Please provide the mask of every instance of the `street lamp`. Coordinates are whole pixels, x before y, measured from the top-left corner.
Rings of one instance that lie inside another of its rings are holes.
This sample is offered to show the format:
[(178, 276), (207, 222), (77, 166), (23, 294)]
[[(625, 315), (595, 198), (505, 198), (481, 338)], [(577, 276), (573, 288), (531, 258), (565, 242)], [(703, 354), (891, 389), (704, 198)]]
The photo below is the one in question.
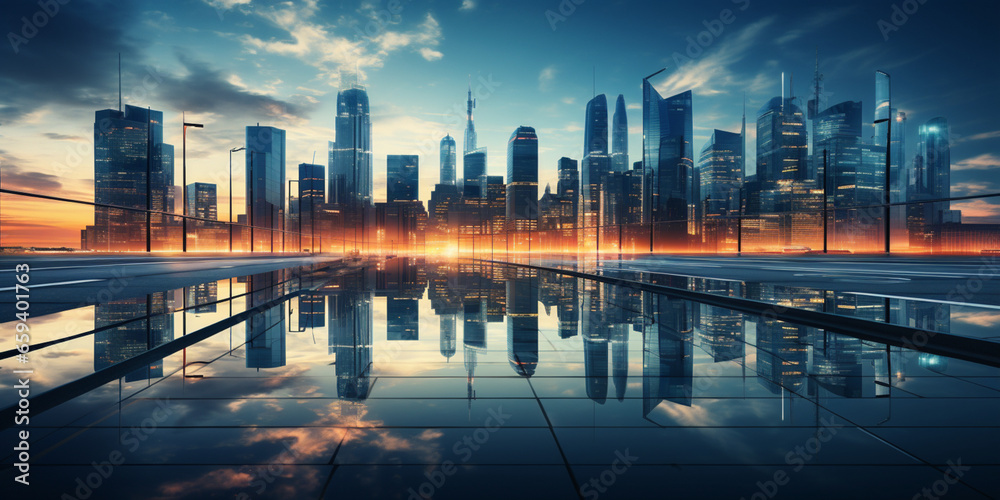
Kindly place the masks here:
[(188, 204), (186, 174), (186, 131), (188, 127), (203, 128), (203, 124), (191, 123), (185, 121), (182, 113), (182, 179), (183, 187), (182, 191), (183, 195), (183, 221), (182, 226), (183, 230), (182, 243), (182, 251), (187, 253), (187, 228)]
[[(229, 215), (230, 235), (229, 250), (231, 254), (233, 250), (233, 201), (232, 178), (232, 154), (246, 149), (245, 147), (239, 147), (237, 148), (231, 148), (229, 158)], [(241, 234), (242, 236), (242, 229)]]

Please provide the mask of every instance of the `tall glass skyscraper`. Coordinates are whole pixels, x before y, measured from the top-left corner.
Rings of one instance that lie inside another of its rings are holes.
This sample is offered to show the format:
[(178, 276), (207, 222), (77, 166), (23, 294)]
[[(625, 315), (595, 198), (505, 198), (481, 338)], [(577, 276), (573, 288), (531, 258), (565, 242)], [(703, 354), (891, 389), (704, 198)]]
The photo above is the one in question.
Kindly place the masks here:
[(814, 178), (808, 171), (808, 139), (804, 117), (794, 98), (775, 97), (759, 110), (757, 124), (757, 180), (764, 189), (773, 189), (777, 182), (783, 180), (792, 180), (799, 181)]
[(477, 149), (477, 135), (475, 130), (473, 110), (476, 106), (476, 101), (472, 98), (471, 81), (470, 82), (468, 91), (467, 110), (467, 126), (465, 132), (463, 156), (473, 152)]
[(419, 159), (417, 155), (387, 155), (387, 202), (414, 202), (419, 201)]
[(465, 198), (478, 198), (483, 197), (480, 178), (486, 174), (487, 168), (487, 152), (485, 148), (480, 148), (465, 155), (463, 165), (462, 193)]
[(611, 171), (611, 159), (608, 153), (608, 108), (606, 96), (602, 93), (589, 101), (586, 108), (586, 114), (584, 155), (582, 163), (581, 182), (581, 191), (582, 203), (580, 207), (581, 227), (583, 231), (582, 243), (587, 246), (598, 243), (597, 229), (600, 218), (600, 212), (602, 185), (604, 177)]
[(511, 250), (520, 250), (521, 244), (528, 245), (530, 236), (522, 237), (516, 233), (533, 231), (537, 229), (538, 213), (538, 139), (535, 131), (532, 127), (520, 126), (512, 135), (508, 142), (507, 155), (507, 187), (506, 216), (509, 229), (515, 233)]
[(285, 187), (286, 172), (285, 157), (285, 131), (274, 127), (264, 126), (246, 126), (246, 212), (251, 225), (255, 227), (253, 241), (254, 249), (268, 251), (281, 250), (283, 233), (266, 231), (284, 229), (285, 202), (286, 198)]
[(700, 198), (702, 202), (703, 238), (707, 251), (728, 251), (727, 241), (734, 235), (733, 230), (737, 228), (737, 221), (728, 217), (739, 215), (740, 191), (743, 181), (743, 153), (742, 134), (718, 130), (714, 130), (713, 134), (701, 152), (698, 167), (698, 178), (700, 185)]
[(629, 170), (630, 166), (628, 154), (628, 127), (625, 101), (623, 95), (619, 95), (617, 99), (615, 111), (613, 116), (612, 135), (612, 170), (616, 172), (625, 172)]
[[(94, 134), (94, 181), (95, 203), (114, 205), (142, 210), (148, 209), (170, 213), (174, 212), (174, 185), (173, 146), (163, 143), (163, 112), (127, 105), (124, 112), (112, 109), (100, 110), (95, 113)], [(111, 208), (95, 207), (94, 237), (94, 250), (113, 251), (146, 251), (145, 216), (143, 212)], [(154, 223), (152, 240), (164, 240), (168, 237), (162, 229), (163, 223)], [(155, 215), (153, 221), (164, 220)]]
[(871, 216), (871, 210), (858, 207), (880, 204), (884, 189), (878, 183), (884, 179), (884, 155), (874, 155), (882, 158), (882, 168), (877, 161), (865, 161), (862, 144), (862, 103), (858, 101), (845, 101), (820, 112), (816, 117), (815, 146), (814, 158), (820, 176), (820, 186), (826, 183), (828, 196), (827, 204), (834, 209), (832, 219), (827, 222), (833, 226), (829, 231), (833, 245), (839, 249), (857, 249), (877, 236), (876, 232), (861, 226), (870, 226), (881, 218)]
[[(217, 220), (217, 188), (216, 184), (196, 182), (188, 185), (187, 194), (187, 215), (202, 219)], [(203, 221), (196, 221), (196, 225), (204, 225)]]
[(330, 203), (348, 207), (355, 207), (355, 211), (371, 206), (373, 202), (373, 166), (370, 111), (368, 94), (363, 86), (355, 85), (353, 87), (340, 91), (337, 98), (337, 115), (335, 121), (336, 141), (331, 144), (329, 163), (329, 183)]
[(320, 218), (319, 212), (320, 206), (324, 203), (326, 187), (325, 176), (325, 166), (321, 165), (302, 163), (299, 167), (299, 191), (298, 195), (301, 201), (301, 213), (299, 217), (302, 237), (303, 241), (310, 241), (309, 245), (303, 242), (303, 248), (314, 248), (311, 240), (316, 234), (320, 234), (323, 228), (315, 223), (315, 220)]
[(449, 135), (448, 135), (440, 141), (440, 184), (449, 185), (454, 185), (456, 181), (456, 165), (457, 161), (456, 148), (456, 141)]
[[(910, 201), (919, 201), (950, 198), (950, 129), (946, 118), (936, 117), (919, 127), (919, 140), (917, 154), (914, 159), (912, 184), (910, 186)], [(950, 210), (950, 202), (942, 202), (924, 203), (908, 205), (908, 223), (911, 246), (926, 250), (937, 244), (939, 240), (936, 236), (942, 224), (950, 222), (960, 222), (960, 212)]]
[(648, 80), (644, 80), (643, 125), (643, 164), (651, 176), (650, 193), (644, 201), (649, 204), (648, 211), (652, 225), (653, 249), (687, 249), (693, 237), (698, 231), (695, 215), (698, 197), (693, 160), (693, 125), (692, 92), (688, 91), (664, 99)]

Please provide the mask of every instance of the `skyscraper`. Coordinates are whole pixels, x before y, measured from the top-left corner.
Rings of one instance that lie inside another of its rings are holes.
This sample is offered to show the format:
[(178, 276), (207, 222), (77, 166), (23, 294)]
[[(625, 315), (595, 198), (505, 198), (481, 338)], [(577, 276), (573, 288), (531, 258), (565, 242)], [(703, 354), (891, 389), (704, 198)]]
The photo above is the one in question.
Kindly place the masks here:
[(910, 235), (910, 246), (925, 250), (932, 250), (940, 241), (938, 234), (943, 223), (960, 222), (960, 212), (950, 210), (950, 202), (927, 202), (927, 200), (944, 199), (950, 197), (950, 129), (946, 118), (937, 117), (920, 126), (918, 148), (913, 167), (913, 179), (910, 188), (910, 201), (922, 203), (908, 205), (908, 224)]
[(882, 168), (877, 162), (865, 161), (862, 145), (862, 103), (857, 101), (845, 101), (820, 112), (816, 117), (815, 145), (816, 149), (814, 155), (818, 171), (823, 174), (819, 185), (826, 183), (828, 196), (827, 204), (833, 209), (833, 217), (828, 222), (830, 239), (836, 249), (860, 249), (865, 243), (872, 243), (877, 231), (869, 227), (880, 220), (879, 212), (875, 210), (873, 219), (871, 210), (857, 208), (880, 204), (883, 190), (879, 184), (884, 178), (884, 155), (873, 155), (882, 159)]
[(619, 95), (617, 99), (615, 111), (613, 116), (612, 137), (612, 170), (616, 172), (625, 172), (629, 170), (630, 166), (628, 154), (628, 129), (626, 109), (625, 103), (623, 95)]
[(330, 202), (346, 207), (354, 207), (355, 211), (371, 206), (373, 202), (373, 168), (372, 159), (371, 124), (368, 94), (363, 86), (355, 85), (353, 87), (339, 91), (337, 99), (337, 115), (335, 121), (336, 141), (330, 144), (329, 182)]
[(449, 185), (454, 185), (456, 180), (456, 142), (449, 134), (441, 140), (440, 149), (440, 184)]
[(608, 109), (606, 95), (600, 94), (587, 103), (584, 144), (584, 155), (582, 163), (581, 182), (581, 201), (580, 212), (582, 235), (582, 243), (587, 246), (594, 244), (599, 244), (598, 229), (603, 178), (611, 171), (611, 159), (608, 153)]
[(563, 156), (558, 162), (558, 174), (557, 195), (562, 205), (560, 226), (561, 232), (560, 237), (561, 243), (566, 244), (571, 248), (576, 248), (578, 244), (579, 205), (580, 175), (577, 161)]
[(467, 126), (465, 132), (464, 148), (463, 155), (467, 155), (477, 149), (477, 135), (475, 130), (473, 110), (476, 106), (476, 101), (472, 98), (471, 81), (471, 77), (468, 91), (467, 110)]
[(299, 191), (298, 195), (301, 201), (300, 226), (304, 241), (309, 241), (309, 245), (303, 244), (303, 248), (319, 248), (312, 243), (312, 239), (322, 232), (322, 226), (315, 224), (320, 217), (319, 209), (324, 203), (326, 188), (324, 166), (313, 164), (301, 163), (299, 167)]
[(419, 201), (419, 159), (417, 155), (388, 155), (387, 160), (387, 202), (412, 202)]
[[(759, 112), (757, 122), (757, 156), (755, 182), (749, 185), (746, 191), (747, 212), (752, 216), (761, 216), (750, 220), (760, 222), (760, 246), (783, 249), (792, 246), (811, 248), (822, 245), (822, 195), (815, 199), (821, 188), (810, 168), (808, 152), (808, 137), (804, 116), (795, 99), (781, 96), (772, 98)], [(817, 156), (817, 163), (821, 163), (821, 157)]]
[(762, 189), (771, 189), (780, 180), (792, 180), (799, 181), (814, 178), (808, 171), (808, 139), (803, 115), (794, 98), (775, 97), (760, 109), (757, 122), (757, 179), (762, 185)]
[(286, 174), (285, 161), (285, 131), (274, 127), (264, 126), (246, 126), (246, 208), (250, 223), (253, 227), (253, 249), (269, 251), (280, 250), (283, 236), (281, 232), (267, 231), (284, 229), (285, 185)]
[(704, 249), (710, 251), (736, 250), (735, 240), (738, 220), (730, 217), (739, 216), (740, 192), (743, 180), (743, 156), (742, 135), (715, 129), (713, 134), (701, 152), (698, 165), (703, 228)]
[(466, 154), (464, 158), (462, 185), (461, 190), (465, 198), (482, 198), (480, 178), (487, 173), (487, 152), (485, 148), (480, 148)]
[(648, 185), (650, 193), (643, 201), (649, 204), (649, 210), (643, 212), (650, 214), (653, 250), (672, 249), (687, 249), (697, 230), (695, 215), (698, 197), (693, 160), (693, 126), (692, 93), (688, 91), (664, 99), (647, 79), (643, 81), (644, 91), (643, 114), (644, 156), (642, 164), (652, 178)]
[[(514, 235), (509, 248), (515, 251), (521, 250), (522, 244), (527, 250), (530, 246), (530, 232), (537, 229), (538, 214), (538, 139), (535, 130), (531, 127), (520, 126), (512, 135), (508, 142), (507, 155), (507, 190), (506, 215), (508, 227)], [(528, 232), (526, 236), (521, 233)]]
[[(187, 191), (188, 198), (186, 201), (188, 206), (187, 211), (188, 215), (194, 217), (201, 219), (218, 220), (217, 213), (217, 186), (214, 184), (197, 182), (189, 185)], [(196, 221), (196, 226), (204, 225), (203, 221)]]
[[(101, 207), (95, 207), (94, 237), (95, 249), (107, 251), (146, 251), (145, 214), (140, 210), (174, 212), (174, 191), (173, 146), (163, 143), (163, 112), (127, 105), (124, 112), (112, 109), (100, 110), (95, 113), (94, 134), (94, 203), (134, 208), (138, 211)], [(161, 222), (160, 228), (154, 227), (151, 240), (168, 240)]]

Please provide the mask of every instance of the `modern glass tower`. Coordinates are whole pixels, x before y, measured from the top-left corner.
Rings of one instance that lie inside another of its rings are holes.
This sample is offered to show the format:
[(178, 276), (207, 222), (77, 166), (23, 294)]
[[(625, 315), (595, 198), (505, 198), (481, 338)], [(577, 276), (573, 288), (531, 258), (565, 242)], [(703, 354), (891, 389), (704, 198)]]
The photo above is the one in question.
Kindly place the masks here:
[(337, 98), (337, 115), (335, 121), (336, 141), (330, 144), (329, 183), (330, 203), (361, 210), (373, 205), (373, 167), (371, 125), (368, 94), (363, 86), (355, 85), (353, 87), (340, 91)]
[(862, 144), (862, 103), (858, 101), (844, 101), (818, 113), (815, 122), (815, 153), (816, 165), (821, 176), (820, 185), (826, 184), (828, 206), (833, 208), (833, 218), (827, 221), (833, 226), (828, 232), (835, 247), (855, 248), (864, 243), (863, 236), (876, 237), (868, 231), (862, 231), (861, 224), (869, 225), (880, 217), (872, 218), (868, 210), (860, 210), (856, 207), (879, 205), (883, 190), (879, 183), (885, 177), (879, 173), (884, 171), (884, 155), (874, 155), (883, 159), (881, 168), (877, 161), (865, 161)]
[(417, 155), (387, 155), (387, 202), (412, 202), (419, 201), (419, 159)]
[(581, 176), (581, 191), (582, 203), (580, 207), (581, 227), (583, 231), (583, 241), (585, 245), (598, 244), (597, 228), (600, 220), (600, 212), (602, 185), (604, 177), (611, 171), (611, 158), (608, 153), (608, 108), (606, 96), (602, 93), (589, 101), (586, 108), (585, 142)]
[(482, 176), (486, 175), (487, 167), (487, 152), (485, 148), (480, 148), (465, 155), (463, 168), (462, 191), (464, 197), (469, 198), (480, 198), (483, 196), (480, 179)]
[(534, 128), (521, 125), (512, 135), (508, 142), (507, 155), (507, 182), (506, 215), (508, 227), (514, 234), (510, 247), (512, 251), (520, 250), (523, 244), (526, 251), (529, 244), (530, 233), (523, 237), (521, 233), (537, 230), (538, 214), (538, 139)]
[(693, 126), (692, 93), (688, 91), (664, 99), (648, 80), (644, 80), (643, 127), (643, 167), (651, 174), (650, 193), (644, 201), (648, 204), (648, 210), (643, 212), (650, 214), (652, 243), (653, 250), (672, 249), (687, 249), (698, 229), (695, 214), (698, 197), (693, 160)]
[(737, 227), (737, 220), (729, 217), (739, 215), (740, 191), (743, 181), (743, 147), (741, 134), (718, 130), (714, 130), (713, 134), (701, 152), (699, 160), (698, 169), (702, 207), (703, 235), (706, 251), (721, 251), (729, 249), (727, 241), (737, 234), (732, 234)]
[(448, 135), (440, 141), (440, 184), (449, 185), (454, 185), (456, 181), (456, 165), (457, 161), (456, 148), (456, 141), (449, 135)]
[[(918, 202), (927, 200), (944, 199), (950, 197), (950, 129), (946, 118), (937, 117), (920, 126), (918, 148), (913, 167), (913, 179), (910, 188), (910, 201)], [(926, 250), (931, 249), (938, 241), (936, 234), (944, 223), (960, 221), (960, 212), (950, 210), (950, 202), (921, 203), (908, 205), (908, 223), (911, 246)]]
[(803, 114), (793, 98), (775, 97), (759, 110), (757, 124), (757, 179), (761, 184), (763, 189), (772, 189), (780, 180), (789, 180), (800, 181), (813, 178), (808, 170), (808, 138)]
[[(174, 187), (173, 146), (163, 143), (163, 112), (127, 105), (124, 112), (112, 108), (95, 112), (94, 135), (94, 181), (95, 203), (113, 205), (144, 210), (174, 212)], [(95, 207), (94, 240), (95, 250), (112, 251), (146, 251), (146, 217), (143, 212), (111, 208)], [(168, 238), (165, 232), (155, 229), (151, 240)]]
[(303, 248), (315, 248), (311, 242), (314, 236), (321, 233), (323, 228), (316, 223), (316, 219), (320, 218), (319, 211), (325, 200), (326, 187), (324, 165), (301, 163), (299, 167), (299, 191), (298, 195), (301, 201), (301, 213), (299, 217), (303, 241), (310, 241), (309, 245), (303, 244)]
[(269, 251), (281, 250), (282, 233), (267, 231), (284, 229), (285, 211), (285, 130), (273, 127), (263, 127), (259, 126), (247, 126), (246, 149), (246, 207), (248, 219), (254, 227), (253, 236), (254, 249)]
[(568, 248), (576, 248), (578, 244), (579, 205), (580, 175), (577, 161), (569, 158), (563, 157), (558, 160), (558, 172), (557, 195), (562, 205), (560, 226), (562, 243), (568, 244)]
[(625, 172), (629, 170), (630, 166), (628, 154), (628, 127), (625, 101), (623, 95), (619, 95), (617, 99), (616, 106), (612, 122), (612, 150), (611, 154), (612, 162), (612, 170), (616, 172)]
[[(197, 182), (188, 185), (187, 196), (187, 211), (188, 215), (201, 219), (217, 220), (217, 188), (216, 184), (204, 183)], [(203, 221), (196, 221), (196, 225), (203, 225)]]
[(473, 152), (477, 149), (477, 135), (475, 129), (473, 111), (477, 103), (472, 97), (471, 82), (470, 80), (468, 92), (467, 109), (467, 126), (465, 132), (463, 156)]

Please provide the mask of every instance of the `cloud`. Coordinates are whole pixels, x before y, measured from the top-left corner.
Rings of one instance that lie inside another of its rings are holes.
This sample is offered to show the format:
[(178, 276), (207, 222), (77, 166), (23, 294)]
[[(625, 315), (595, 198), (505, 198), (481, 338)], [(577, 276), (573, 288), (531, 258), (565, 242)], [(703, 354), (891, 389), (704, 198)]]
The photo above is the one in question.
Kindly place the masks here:
[(0, 178), (3, 188), (7, 189), (50, 194), (61, 190), (63, 186), (58, 176), (37, 172), (33, 172), (25, 171), (16, 165), (10, 164), (6, 161), (0, 161)]
[(306, 117), (308, 107), (245, 89), (241, 81), (212, 68), (206, 63), (195, 59), (183, 52), (178, 52), (177, 57), (186, 70), (184, 76), (160, 75), (161, 80), (156, 89), (161, 100), (170, 103), (178, 109), (196, 110), (200, 113), (220, 113), (232, 119), (235, 112), (252, 117), (266, 116), (284, 120), (294, 120)]
[[(5, 126), (21, 123), (32, 113), (46, 107), (81, 107), (91, 109), (101, 109), (117, 102), (117, 69), (118, 53), (122, 58), (123, 82), (127, 87), (136, 80), (132, 70), (141, 59), (143, 45), (124, 35), (124, 27), (136, 25), (139, 19), (135, 4), (124, 2), (110, 8), (103, 3), (90, 0), (80, 0), (63, 8), (54, 16), (27, 42), (19, 44), (16, 52), (9, 46), (0, 51), (0, 89), (0, 122)], [(5, 6), (5, 19), (15, 20), (25, 16), (29, 18), (40, 8), (33, 2), (8, 2)]]
[(57, 133), (49, 132), (41, 134), (45, 137), (49, 139), (61, 141), (65, 141), (83, 143), (88, 143), (91, 141), (83, 136), (75, 135), (69, 135)]
[(460, 11), (470, 11), (474, 9), (475, 9), (476, 5), (475, 1), (473, 0), (463, 0), (459, 8)]
[(974, 141), (991, 139), (1000, 138), (1000, 130), (993, 131), (976, 134), (971, 136), (953, 139), (953, 143), (957, 144), (967, 142)]
[(553, 66), (549, 66), (541, 70), (538, 78), (539, 82), (539, 89), (543, 91), (548, 90), (551, 84), (554, 80), (557, 74), (557, 69)]
[(305, 0), (301, 2), (288, 1), (268, 8), (257, 9), (252, 12), (284, 32), (283, 36), (265, 39), (246, 34), (237, 37), (247, 50), (255, 54), (261, 52), (297, 59), (319, 70), (319, 77), (326, 80), (332, 85), (340, 85), (340, 73), (342, 67), (378, 68), (383, 66), (388, 56), (393, 53), (408, 50), (419, 54), (429, 62), (442, 59), (443, 54), (434, 48), (440, 45), (442, 33), (439, 23), (429, 12), (415, 28), (407, 31), (395, 29), (402, 21), (398, 19), (387, 20), (372, 4), (364, 4), (360, 11), (366, 18), (362, 21), (340, 17), (335, 25), (323, 23), (318, 15), (319, 8), (315, 0)]
[(443, 58), (443, 53), (439, 51), (426, 47), (422, 47), (419, 51), (422, 56), (428, 61), (434, 61), (439, 60)]
[(1000, 157), (991, 153), (987, 153), (974, 157), (957, 162), (952, 165), (952, 170), (987, 170), (996, 168), (1000, 168)]
[(952, 202), (951, 210), (961, 210), (963, 219), (968, 218), (995, 218), (1000, 216), (1000, 205), (995, 205), (984, 199), (975, 199), (970, 201), (960, 202)]
[[(706, 53), (693, 60), (688, 60), (661, 81), (657, 88), (666, 96), (690, 90), (699, 95), (714, 95), (723, 93), (723, 88), (740, 86), (744, 83), (733, 74), (730, 69), (733, 65), (743, 59), (744, 55), (752, 49), (762, 37), (770, 35), (768, 29), (774, 22), (774, 16), (756, 22), (744, 28), (731, 37), (720, 39), (715, 45), (706, 49)], [(684, 54), (676, 53), (674, 54), (686, 58)]]
[(804, 19), (796, 24), (796, 27), (788, 31), (775, 39), (775, 43), (779, 45), (784, 45), (799, 39), (804, 35), (814, 35), (819, 29), (834, 23), (856, 10), (856, 6), (849, 6), (835, 9), (824, 10), (816, 13), (809, 17)]
[(989, 183), (979, 182), (960, 182), (951, 184), (951, 192), (953, 196), (968, 196), (982, 194), (995, 191)]

